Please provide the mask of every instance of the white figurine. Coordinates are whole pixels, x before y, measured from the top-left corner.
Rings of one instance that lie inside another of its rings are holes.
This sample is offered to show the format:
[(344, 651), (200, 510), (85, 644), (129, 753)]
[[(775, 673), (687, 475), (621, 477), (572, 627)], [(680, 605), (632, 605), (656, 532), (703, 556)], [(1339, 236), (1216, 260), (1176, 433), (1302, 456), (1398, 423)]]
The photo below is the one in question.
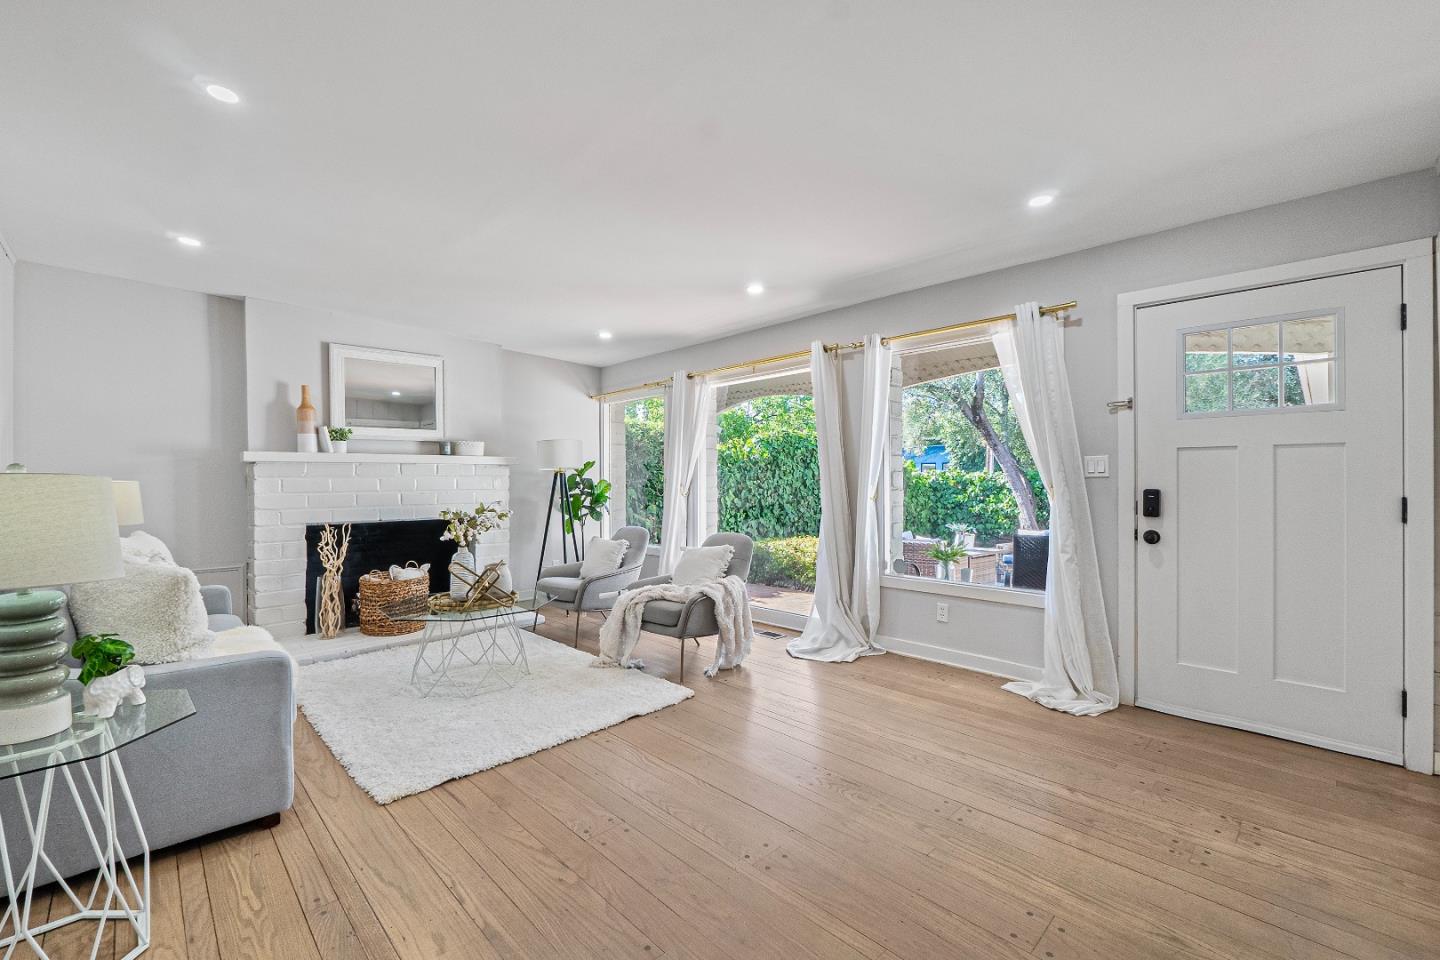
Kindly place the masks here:
[(145, 684), (145, 676), (142, 668), (132, 664), (114, 674), (92, 680), (83, 690), (84, 714), (103, 719), (110, 719), (121, 702), (131, 705), (142, 704), (147, 702), (142, 690)]

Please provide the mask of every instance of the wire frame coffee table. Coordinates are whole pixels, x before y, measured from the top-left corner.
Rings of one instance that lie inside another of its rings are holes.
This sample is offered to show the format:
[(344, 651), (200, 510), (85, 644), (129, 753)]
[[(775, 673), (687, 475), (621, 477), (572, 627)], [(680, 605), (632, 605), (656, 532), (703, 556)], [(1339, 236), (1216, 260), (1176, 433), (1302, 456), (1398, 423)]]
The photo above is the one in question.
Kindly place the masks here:
[(524, 598), (503, 606), (466, 611), (431, 611), (426, 599), (407, 600), (383, 607), (381, 612), (389, 619), (399, 622), (422, 622), (424, 631), (412, 668), (410, 682), (423, 698), (443, 688), (467, 696), (509, 687), (530, 673), (519, 617), (536, 609), (540, 604), (533, 598)]
[[(110, 720), (80, 714), (82, 687), (73, 680), (65, 682), (72, 698), (72, 728), (50, 737), (0, 748), (0, 786), (17, 789), (22, 824), (0, 821), (0, 879), (5, 897), (0, 914), (0, 957), (9, 958), (21, 943), (37, 958), (48, 958), (38, 938), (59, 927), (91, 921), (95, 926), (90, 957), (94, 960), (101, 948), (107, 923), (128, 924), (135, 934), (135, 946), (124, 955), (124, 960), (137, 957), (151, 946), (150, 850), (119, 756), (125, 747), (194, 715), (195, 708), (187, 690), (146, 690), (147, 703), (120, 706)], [(73, 803), (97, 866), (88, 895), (61, 876), (45, 847), (53, 805), (66, 802)], [(35, 889), (53, 881), (56, 885), (50, 912), (63, 915), (45, 921), (36, 917)], [(131, 833), (141, 861), (134, 869), (122, 847), (122, 831)]]

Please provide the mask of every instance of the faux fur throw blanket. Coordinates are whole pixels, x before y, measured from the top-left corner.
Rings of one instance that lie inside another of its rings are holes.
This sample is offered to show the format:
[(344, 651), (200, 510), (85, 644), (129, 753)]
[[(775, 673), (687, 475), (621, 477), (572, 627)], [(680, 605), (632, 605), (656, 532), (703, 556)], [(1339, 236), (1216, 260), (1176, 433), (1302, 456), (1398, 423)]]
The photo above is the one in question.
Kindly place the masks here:
[(643, 663), (629, 657), (639, 639), (644, 608), (651, 600), (668, 600), (683, 604), (697, 596), (705, 596), (714, 601), (719, 632), (715, 660), (705, 671), (706, 677), (713, 677), (719, 670), (739, 667), (751, 648), (754, 632), (745, 582), (740, 577), (730, 576), (720, 580), (693, 585), (655, 584), (622, 593), (600, 631), (600, 658), (592, 665), (599, 667), (643, 667)]

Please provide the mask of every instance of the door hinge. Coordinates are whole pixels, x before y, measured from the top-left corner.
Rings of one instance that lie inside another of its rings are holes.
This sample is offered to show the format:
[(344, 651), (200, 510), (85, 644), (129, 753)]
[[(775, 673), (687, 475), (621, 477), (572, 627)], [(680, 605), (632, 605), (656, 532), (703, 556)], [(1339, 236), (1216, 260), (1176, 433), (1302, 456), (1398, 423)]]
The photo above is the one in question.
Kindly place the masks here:
[(1402, 495), (1401, 502), (1401, 523), (1408, 523), (1408, 497)]
[(1404, 332), (1408, 326), (1408, 306), (1405, 302), (1400, 305), (1400, 329)]
[(1133, 397), (1128, 397), (1122, 400), (1114, 400), (1107, 403), (1107, 410), (1111, 413), (1115, 413), (1125, 410), (1132, 410), (1134, 406)]
[(1408, 717), (1408, 691), (1402, 688), (1401, 695), (1401, 714), (1402, 718)]

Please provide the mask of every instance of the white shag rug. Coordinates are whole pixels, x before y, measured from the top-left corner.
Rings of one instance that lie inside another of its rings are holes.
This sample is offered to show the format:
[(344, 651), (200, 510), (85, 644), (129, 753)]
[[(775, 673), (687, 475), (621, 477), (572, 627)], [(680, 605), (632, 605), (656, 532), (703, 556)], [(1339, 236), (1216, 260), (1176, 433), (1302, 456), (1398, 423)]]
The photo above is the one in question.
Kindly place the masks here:
[[(510, 689), (489, 687), (474, 695), (444, 685), (425, 698), (409, 682), (417, 647), (413, 645), (300, 667), (299, 702), (309, 721), (358, 785), (382, 805), (456, 778), (481, 771), (689, 699), (693, 690), (632, 669), (592, 669), (593, 656), (521, 630), (526, 645), (531, 675), (517, 678)], [(452, 670), (451, 676), (463, 678), (464, 672)]]

